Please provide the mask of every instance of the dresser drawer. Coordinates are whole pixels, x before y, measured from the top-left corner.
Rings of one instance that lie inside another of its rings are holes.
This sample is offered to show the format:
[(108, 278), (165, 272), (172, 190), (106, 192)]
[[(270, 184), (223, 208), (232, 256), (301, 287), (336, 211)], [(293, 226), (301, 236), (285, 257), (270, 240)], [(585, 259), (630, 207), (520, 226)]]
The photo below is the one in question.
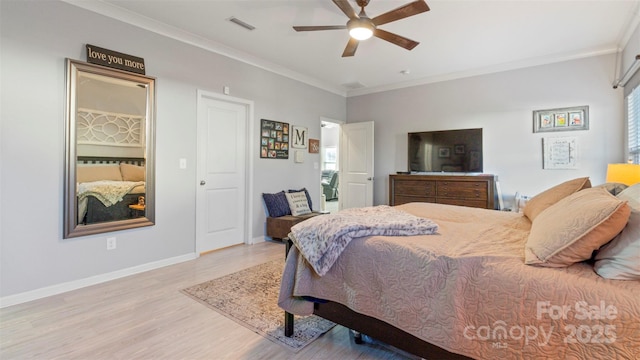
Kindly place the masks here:
[(413, 202), (425, 202), (493, 209), (494, 203), (495, 175), (488, 174), (472, 175), (446, 175), (437, 173), (432, 175), (414, 174), (404, 174), (390, 175), (389, 182), (389, 204), (393, 206)]
[(436, 181), (407, 180), (395, 181), (395, 195), (424, 196), (435, 196), (436, 192)]
[(437, 181), (437, 196), (441, 197), (465, 199), (471, 199), (486, 200), (488, 195), (487, 182), (481, 181)]

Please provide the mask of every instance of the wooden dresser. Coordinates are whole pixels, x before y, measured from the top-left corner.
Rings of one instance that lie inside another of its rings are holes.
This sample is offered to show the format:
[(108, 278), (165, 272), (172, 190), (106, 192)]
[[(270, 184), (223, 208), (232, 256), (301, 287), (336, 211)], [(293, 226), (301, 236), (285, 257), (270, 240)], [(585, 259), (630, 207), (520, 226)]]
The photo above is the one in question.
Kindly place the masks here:
[(389, 184), (389, 202), (391, 206), (412, 202), (427, 202), (474, 207), (491, 209), (495, 209), (494, 193), (496, 176), (484, 174), (474, 175), (442, 175), (435, 173), (431, 175), (390, 175)]

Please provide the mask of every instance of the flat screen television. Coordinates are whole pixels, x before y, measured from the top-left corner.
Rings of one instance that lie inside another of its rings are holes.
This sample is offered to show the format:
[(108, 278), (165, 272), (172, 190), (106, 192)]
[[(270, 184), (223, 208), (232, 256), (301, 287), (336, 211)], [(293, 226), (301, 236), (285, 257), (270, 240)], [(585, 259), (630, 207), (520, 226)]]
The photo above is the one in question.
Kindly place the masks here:
[(470, 129), (416, 132), (408, 133), (408, 171), (413, 172), (448, 172), (479, 173), (483, 172), (482, 128)]

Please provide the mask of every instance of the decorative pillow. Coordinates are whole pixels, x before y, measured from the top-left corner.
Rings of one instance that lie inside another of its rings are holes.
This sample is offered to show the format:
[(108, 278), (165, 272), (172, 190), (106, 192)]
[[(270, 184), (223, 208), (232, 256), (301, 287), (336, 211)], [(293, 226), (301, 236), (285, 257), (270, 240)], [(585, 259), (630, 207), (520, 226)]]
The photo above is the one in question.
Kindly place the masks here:
[(297, 216), (311, 213), (308, 202), (306, 196), (304, 192), (295, 192), (293, 193), (286, 193), (286, 197), (288, 201), (289, 206), (292, 215)]
[(308, 203), (309, 208), (312, 209), (313, 209), (311, 197), (310, 197), (309, 193), (306, 188), (303, 188), (299, 190), (288, 190), (289, 193), (298, 192), (304, 192), (306, 196)]
[(87, 182), (91, 182), (103, 180), (122, 181), (122, 177), (119, 165), (104, 165), (102, 166), (78, 166), (76, 174), (76, 181), (79, 183)]
[(627, 203), (611, 195), (607, 190), (600, 188), (594, 188), (581, 191), (572, 194), (552, 205), (537, 216), (533, 222), (529, 236), (525, 246), (525, 264), (549, 267), (565, 267), (591, 258), (594, 251), (611, 240), (625, 227), (630, 215), (630, 208)]
[(634, 209), (640, 211), (640, 182), (627, 188), (616, 195), (620, 200), (628, 201), (629, 205)]
[(619, 193), (617, 197), (622, 200), (626, 200), (632, 209), (627, 225), (619, 235), (599, 250), (595, 258), (594, 270), (601, 276), (608, 279), (627, 280), (640, 280), (640, 184), (636, 184)]
[(287, 199), (283, 190), (281, 192), (273, 194), (263, 193), (263, 197), (268, 213), (270, 217), (278, 217), (288, 215), (292, 214), (291, 213)]
[(584, 189), (590, 188), (591, 184), (588, 177), (583, 177), (564, 182), (546, 190), (530, 199), (527, 203), (523, 211), (524, 215), (528, 217), (532, 223), (538, 215), (547, 208), (562, 199), (572, 194)]
[(120, 163), (120, 170), (124, 181), (132, 181), (136, 182), (141, 181), (145, 181), (145, 166), (140, 166), (123, 163)]
[(599, 185), (593, 187), (603, 187), (613, 195), (615, 196), (628, 187), (626, 184), (611, 182), (610, 182)]

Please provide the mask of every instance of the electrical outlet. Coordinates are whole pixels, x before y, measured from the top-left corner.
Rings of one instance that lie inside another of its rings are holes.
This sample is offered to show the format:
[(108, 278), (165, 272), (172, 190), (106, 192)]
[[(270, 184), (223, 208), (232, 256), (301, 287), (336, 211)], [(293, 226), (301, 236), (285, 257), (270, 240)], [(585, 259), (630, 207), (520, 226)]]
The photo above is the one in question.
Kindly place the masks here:
[(116, 249), (116, 245), (117, 245), (116, 241), (116, 237), (110, 237), (108, 238), (107, 239), (107, 250), (111, 250)]

